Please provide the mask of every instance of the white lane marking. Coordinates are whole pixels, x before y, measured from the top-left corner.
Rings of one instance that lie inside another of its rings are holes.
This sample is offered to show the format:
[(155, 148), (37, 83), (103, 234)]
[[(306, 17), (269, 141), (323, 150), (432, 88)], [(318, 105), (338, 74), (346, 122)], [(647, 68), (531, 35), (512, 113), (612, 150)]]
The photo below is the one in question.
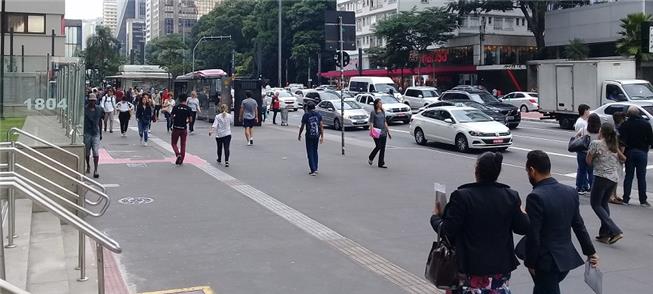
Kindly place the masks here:
[(576, 172), (574, 172), (570, 173), (564, 174), (564, 176), (574, 178), (576, 178)]
[[(576, 156), (574, 155), (564, 154), (552, 152), (550, 152), (543, 150), (544, 151), (549, 155), (553, 155), (561, 157), (572, 158), (576, 158)], [(517, 147), (509, 147), (509, 149), (511, 149), (523, 151), (528, 152), (532, 151), (532, 149), (523, 148)]]
[(540, 137), (535, 137), (531, 136), (517, 135), (513, 133), (513, 137), (522, 138), (532, 139), (544, 141), (559, 142), (567, 144), (569, 142), (567, 141), (553, 139), (551, 139)]
[[(241, 181), (205, 162), (206, 163), (195, 165), (201, 170), (272, 212), (316, 238), (330, 245), (366, 269), (375, 273), (410, 293), (421, 294), (444, 293), (436, 288), (428, 281), (406, 270), (328, 227), (269, 195)], [(158, 138), (154, 137), (150, 140), (172, 154), (171, 145)]]
[(120, 187), (120, 184), (103, 184), (102, 186), (105, 188), (113, 188)]
[(401, 133), (410, 134), (410, 132), (408, 131), (395, 129), (393, 128), (389, 129), (393, 132), (397, 132)]

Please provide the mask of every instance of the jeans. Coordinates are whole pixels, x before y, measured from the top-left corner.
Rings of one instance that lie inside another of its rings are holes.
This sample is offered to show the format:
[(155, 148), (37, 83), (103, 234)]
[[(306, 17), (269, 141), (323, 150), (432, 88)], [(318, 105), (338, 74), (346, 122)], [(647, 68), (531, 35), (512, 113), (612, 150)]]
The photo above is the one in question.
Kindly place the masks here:
[(129, 122), (130, 118), (130, 112), (128, 111), (124, 111), (126, 112), (120, 112), (119, 114), (120, 128), (121, 134), (123, 134), (127, 132)]
[(609, 237), (623, 233), (610, 217), (610, 212), (608, 203), (613, 191), (617, 184), (617, 183), (602, 177), (595, 176), (594, 181), (594, 186), (592, 189), (590, 196), (590, 203), (592, 208), (600, 220), (601, 224), (599, 231), (599, 236), (604, 237), (608, 236)]
[(369, 161), (373, 161), (376, 156), (377, 153), (379, 153), (378, 166), (384, 166), (385, 164), (384, 159), (385, 151), (387, 136), (382, 136), (378, 138), (374, 138), (375, 146), (375, 147), (369, 156)]
[(109, 112), (104, 112), (104, 118), (103, 116), (104, 122), (104, 130), (106, 133), (107, 129), (107, 124), (109, 127), (109, 129), (112, 133), (113, 128), (114, 112), (115, 111), (111, 111)]
[(624, 192), (623, 198), (625, 203), (629, 201), (631, 192), (633, 179), (636, 171), (640, 204), (647, 201), (646, 188), (646, 171), (648, 156), (648, 152), (640, 149), (631, 149), (626, 152), (627, 159), (625, 165)]
[(150, 121), (146, 121), (138, 120), (138, 126), (139, 136), (144, 140), (142, 141), (147, 142), (148, 140), (148, 131), (150, 123)]
[(217, 159), (220, 163), (221, 162), (223, 146), (224, 148), (225, 162), (229, 162), (230, 151), (230, 147), (231, 135), (228, 135), (224, 137), (216, 137), (217, 149)]
[(587, 190), (591, 189), (592, 185), (593, 177), (593, 168), (586, 163), (587, 152), (577, 152), (577, 165), (576, 184), (576, 188), (578, 191)]
[(194, 132), (194, 127), (197, 116), (197, 111), (192, 111), (191, 114), (192, 119), (189, 125), (189, 128), (190, 132)]
[(561, 294), (559, 284), (563, 279), (564, 280), (568, 273), (568, 271), (562, 272), (556, 270), (548, 271), (536, 270), (536, 275), (532, 276), (534, 283), (533, 294)]
[(305, 141), (306, 146), (306, 150), (308, 159), (309, 167), (311, 173), (318, 171), (318, 152), (319, 138), (309, 138), (307, 137)]
[(171, 115), (169, 112), (165, 111), (163, 112), (166, 120), (166, 125), (167, 131), (171, 131), (170, 130), (172, 126), (172, 122)]
[[(181, 156), (181, 161), (183, 164), (183, 161), (185, 157), (186, 143), (187, 139), (187, 131), (184, 129), (179, 129), (173, 128), (171, 138), (171, 144), (174, 152), (176, 156)], [(181, 138), (181, 140), (180, 149), (178, 148), (177, 143)]]

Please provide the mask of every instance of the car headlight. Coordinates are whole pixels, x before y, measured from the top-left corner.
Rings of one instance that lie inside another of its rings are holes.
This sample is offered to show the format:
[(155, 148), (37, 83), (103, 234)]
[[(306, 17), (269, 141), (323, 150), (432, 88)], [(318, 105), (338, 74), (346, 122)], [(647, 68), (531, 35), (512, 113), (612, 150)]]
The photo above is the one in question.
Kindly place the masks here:
[(494, 133), (488, 133), (473, 131), (469, 131), (468, 133), (473, 136), (480, 137), (491, 137), (497, 135)]
[(344, 119), (351, 119), (351, 115), (345, 114), (344, 117)]

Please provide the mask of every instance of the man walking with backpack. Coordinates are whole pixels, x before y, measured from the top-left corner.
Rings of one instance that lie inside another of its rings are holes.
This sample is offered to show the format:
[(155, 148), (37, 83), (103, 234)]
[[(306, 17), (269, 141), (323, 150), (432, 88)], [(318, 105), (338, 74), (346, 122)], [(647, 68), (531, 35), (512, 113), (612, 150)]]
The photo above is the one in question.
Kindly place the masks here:
[(103, 122), (104, 120), (104, 132), (108, 131), (107, 130), (107, 125), (109, 125), (109, 129), (110, 133), (113, 133), (113, 125), (114, 115), (116, 104), (116, 97), (115, 97), (112, 89), (108, 89), (106, 95), (104, 95), (100, 104), (104, 111)]
[(315, 104), (311, 102), (308, 102), (306, 108), (307, 112), (303, 115), (299, 132), (298, 139), (300, 142), (301, 140), (302, 133), (306, 127), (306, 148), (310, 171), (308, 175), (315, 176), (318, 174), (318, 142), (322, 145), (324, 137), (322, 117), (319, 113), (315, 112)]

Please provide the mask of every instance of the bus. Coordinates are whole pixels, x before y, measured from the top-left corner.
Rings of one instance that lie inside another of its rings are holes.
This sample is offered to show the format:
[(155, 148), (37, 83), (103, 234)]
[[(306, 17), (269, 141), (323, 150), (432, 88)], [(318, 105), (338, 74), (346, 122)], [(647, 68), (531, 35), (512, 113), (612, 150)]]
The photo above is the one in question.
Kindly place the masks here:
[(232, 103), (231, 86), (231, 81), (226, 72), (220, 69), (207, 69), (188, 73), (177, 77), (173, 83), (175, 98), (179, 98), (182, 95), (190, 96), (192, 91), (196, 91), (199, 99), (202, 112), (197, 114), (197, 119), (207, 120), (212, 121), (218, 110), (218, 103), (226, 103), (230, 108)]

